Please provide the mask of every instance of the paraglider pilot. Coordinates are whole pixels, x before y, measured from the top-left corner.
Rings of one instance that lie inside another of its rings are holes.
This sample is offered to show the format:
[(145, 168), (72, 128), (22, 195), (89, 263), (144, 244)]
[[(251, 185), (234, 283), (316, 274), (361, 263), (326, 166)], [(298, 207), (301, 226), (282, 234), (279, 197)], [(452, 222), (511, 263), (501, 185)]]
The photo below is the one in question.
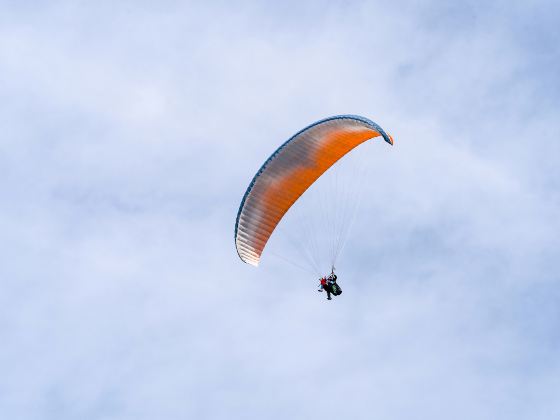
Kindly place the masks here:
[(328, 277), (323, 277), (320, 279), (319, 292), (322, 292), (324, 289), (327, 293), (327, 299), (331, 301), (331, 293), (336, 296), (342, 293), (341, 289), (336, 282), (337, 278), (336, 274), (334, 274), (334, 269)]

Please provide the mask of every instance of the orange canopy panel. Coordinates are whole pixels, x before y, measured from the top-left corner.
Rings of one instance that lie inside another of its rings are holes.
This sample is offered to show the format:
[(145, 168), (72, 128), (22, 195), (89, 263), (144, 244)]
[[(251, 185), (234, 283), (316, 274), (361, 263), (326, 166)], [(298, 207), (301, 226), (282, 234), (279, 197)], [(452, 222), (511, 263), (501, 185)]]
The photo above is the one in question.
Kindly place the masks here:
[(298, 199), (321, 175), (346, 154), (365, 141), (380, 136), (389, 144), (393, 144), (393, 138), (384, 132), (376, 123), (363, 117), (351, 115), (341, 115), (318, 121), (297, 133), (276, 150), (262, 166), (252, 180), (242, 200), (237, 216), (235, 231), (235, 243), (239, 257), (246, 263), (257, 266), (263, 251), (272, 233), (285, 214)]

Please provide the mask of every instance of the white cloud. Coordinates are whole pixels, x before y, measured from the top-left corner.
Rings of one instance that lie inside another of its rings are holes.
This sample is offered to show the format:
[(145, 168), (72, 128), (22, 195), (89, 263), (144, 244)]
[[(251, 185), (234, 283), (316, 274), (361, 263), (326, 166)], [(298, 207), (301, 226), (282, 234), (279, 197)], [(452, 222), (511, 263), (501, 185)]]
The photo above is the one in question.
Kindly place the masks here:
[[(558, 128), (555, 94), (543, 91), (540, 77), (550, 80), (550, 68), (536, 68), (531, 62), (548, 54), (519, 43), (515, 28), (528, 15), (536, 26), (540, 12), (528, 3), (518, 10), (499, 2), (492, 5), (400, 2), (396, 7), (363, 2), (272, 6), (190, 3), (154, 5), (64, 3), (28, 9), (7, 5), (0, 32), (1, 154), (1, 195), (0, 334), (0, 410), (11, 418), (383, 418), (548, 419), (558, 412), (558, 270), (555, 264), (558, 246)], [(264, 159), (285, 139), (315, 119), (339, 113), (358, 113), (374, 119), (395, 136), (396, 146), (372, 156), (374, 186), (341, 262), (344, 294), (329, 305), (314, 291), (315, 280), (273, 259), (256, 271), (238, 261), (233, 244), (233, 223), (242, 192)], [(535, 36), (536, 42), (551, 31), (546, 24)]]

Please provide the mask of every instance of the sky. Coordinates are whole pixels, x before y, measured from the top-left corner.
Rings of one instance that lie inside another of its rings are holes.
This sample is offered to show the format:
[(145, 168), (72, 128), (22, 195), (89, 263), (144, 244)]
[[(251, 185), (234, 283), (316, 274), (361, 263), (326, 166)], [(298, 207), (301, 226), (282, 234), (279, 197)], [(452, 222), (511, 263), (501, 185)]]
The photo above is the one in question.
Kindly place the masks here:
[[(82, 1), (24, 2), (0, 0), (0, 411), (5, 419), (387, 419), (554, 419), (560, 417), (560, 271), (558, 267), (560, 191), (560, 59), (559, 2), (550, 1), (330, 1), (236, 2), (214, 1)], [(232, 237), (238, 206), (251, 178), (267, 157), (292, 134), (318, 119), (339, 114), (357, 114), (370, 118), (395, 137), (394, 147), (378, 144), (371, 152), (371, 184), (338, 268), (343, 294), (330, 302), (316, 292), (316, 278), (272, 257), (256, 269), (239, 261)]]

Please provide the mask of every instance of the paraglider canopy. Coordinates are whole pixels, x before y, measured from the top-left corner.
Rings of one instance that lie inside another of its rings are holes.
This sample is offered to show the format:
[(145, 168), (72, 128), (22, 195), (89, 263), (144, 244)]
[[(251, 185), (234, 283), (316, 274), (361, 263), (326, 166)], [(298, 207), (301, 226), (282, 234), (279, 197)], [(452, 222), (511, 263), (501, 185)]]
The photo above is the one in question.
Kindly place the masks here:
[(248, 264), (258, 266), (263, 251), (271, 235), (288, 210), (298, 199), (320, 176), (345, 155), (363, 142), (380, 136), (389, 144), (393, 145), (393, 138), (374, 122), (364, 117), (353, 115), (340, 115), (321, 120), (301, 130), (284, 143), (266, 160), (252, 180), (243, 197), (237, 216), (235, 227), (235, 244), (239, 257)]

